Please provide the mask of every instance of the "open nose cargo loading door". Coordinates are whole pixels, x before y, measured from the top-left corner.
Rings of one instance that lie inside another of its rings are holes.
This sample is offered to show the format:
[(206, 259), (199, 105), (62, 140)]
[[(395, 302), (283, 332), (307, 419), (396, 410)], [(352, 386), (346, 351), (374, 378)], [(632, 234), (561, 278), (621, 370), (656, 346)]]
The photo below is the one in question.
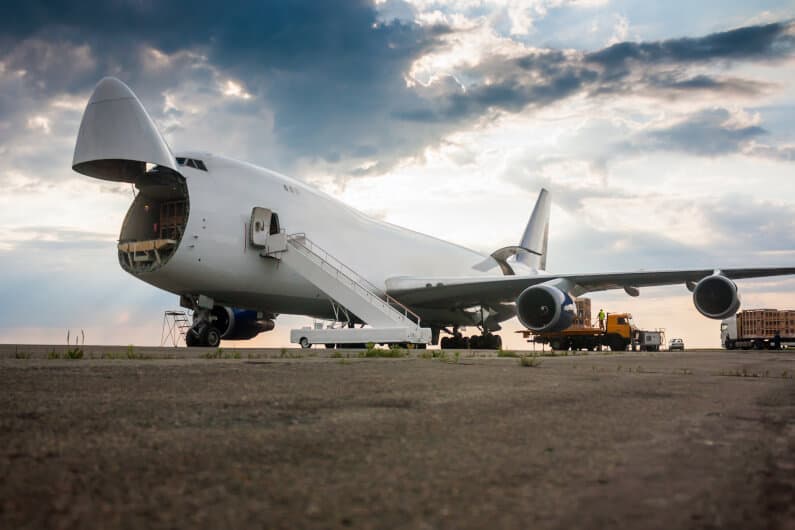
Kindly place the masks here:
[(117, 79), (107, 76), (97, 84), (84, 111), (75, 148), (72, 167), (75, 171), (102, 180), (132, 183), (140, 191), (134, 197), (121, 228), (118, 245), (119, 259), (122, 268), (133, 274), (153, 272), (167, 263), (176, 251), (186, 228), (189, 211), (188, 193), (185, 179), (177, 169), (177, 162), (170, 149), (141, 103), (129, 87)]
[(176, 161), (169, 147), (141, 103), (129, 87), (116, 78), (106, 77), (97, 84), (83, 115), (75, 148), (72, 166), (74, 170), (91, 177), (118, 182), (133, 182), (146, 172), (146, 162), (178, 171)]

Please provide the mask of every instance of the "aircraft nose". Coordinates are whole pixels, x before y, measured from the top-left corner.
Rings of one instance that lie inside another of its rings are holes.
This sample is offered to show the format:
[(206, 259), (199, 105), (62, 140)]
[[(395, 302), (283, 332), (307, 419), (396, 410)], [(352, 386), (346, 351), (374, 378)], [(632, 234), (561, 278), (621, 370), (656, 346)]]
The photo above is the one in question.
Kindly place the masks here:
[(177, 164), (167, 144), (141, 103), (127, 85), (114, 77), (106, 77), (97, 84), (83, 115), (75, 147), (72, 166), (74, 170), (98, 179), (122, 182), (133, 182), (145, 172), (145, 162), (163, 166), (177, 171)]
[(97, 84), (88, 104), (105, 101), (131, 98), (135, 98), (134, 94), (130, 88), (125, 83), (114, 77), (105, 77)]

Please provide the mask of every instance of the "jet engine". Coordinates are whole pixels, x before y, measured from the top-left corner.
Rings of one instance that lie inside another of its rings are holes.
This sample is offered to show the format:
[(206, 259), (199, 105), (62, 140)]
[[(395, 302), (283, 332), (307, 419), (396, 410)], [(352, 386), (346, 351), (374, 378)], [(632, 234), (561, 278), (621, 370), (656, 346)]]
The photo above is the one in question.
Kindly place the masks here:
[(560, 331), (567, 328), (573, 323), (576, 312), (575, 305), (572, 299), (567, 293), (552, 285), (540, 284), (526, 289), (519, 295), (516, 301), (516, 310), (518, 318), (523, 325), (528, 329), (539, 332)]
[(238, 309), (217, 305), (211, 310), (211, 321), (213, 326), (217, 328), (221, 335), (221, 339), (228, 340), (245, 340), (253, 338), (260, 333), (272, 330), (275, 326), (275, 321), (271, 318), (263, 318), (263, 314), (253, 310)]
[(740, 301), (736, 284), (728, 278), (720, 274), (714, 274), (704, 278), (697, 283), (693, 290), (693, 299), (696, 309), (703, 315), (709, 318), (716, 319), (723, 319), (735, 314), (738, 310), (740, 306)]

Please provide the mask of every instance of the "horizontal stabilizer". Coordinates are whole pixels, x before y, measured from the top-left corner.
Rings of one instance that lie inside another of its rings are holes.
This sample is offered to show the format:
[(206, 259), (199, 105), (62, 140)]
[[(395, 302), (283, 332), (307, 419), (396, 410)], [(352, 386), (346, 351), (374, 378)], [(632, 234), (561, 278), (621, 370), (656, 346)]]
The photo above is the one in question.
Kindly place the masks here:
[(540, 256), (541, 254), (535, 251), (525, 248), (517, 246), (508, 246), (497, 250), (492, 253), (489, 258), (475, 265), (473, 268), (478, 271), (485, 272), (495, 267), (494, 263), (498, 264), (504, 275), (514, 275), (515, 273), (512, 267), (506, 260), (513, 256), (518, 256), (527, 253)]

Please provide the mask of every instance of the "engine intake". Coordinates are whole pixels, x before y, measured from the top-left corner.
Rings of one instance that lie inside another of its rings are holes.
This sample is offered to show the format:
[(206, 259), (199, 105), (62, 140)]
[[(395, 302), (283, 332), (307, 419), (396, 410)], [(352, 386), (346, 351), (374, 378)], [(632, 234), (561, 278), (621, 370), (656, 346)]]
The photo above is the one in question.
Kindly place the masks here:
[(573, 323), (576, 311), (574, 303), (570, 296), (558, 288), (550, 285), (541, 284), (527, 288), (519, 296), (516, 301), (517, 317), (526, 328), (537, 332), (560, 331), (569, 327)]
[(259, 314), (257, 311), (233, 308), (217, 305), (211, 310), (211, 318), (214, 326), (218, 329), (221, 334), (221, 338), (225, 340), (245, 340), (250, 339), (261, 333), (274, 329), (275, 323), (273, 319), (259, 318)]
[(723, 319), (736, 314), (740, 306), (740, 301), (736, 284), (726, 277), (720, 274), (715, 274), (704, 278), (698, 282), (693, 290), (693, 299), (696, 309), (703, 315), (709, 318), (716, 319)]

